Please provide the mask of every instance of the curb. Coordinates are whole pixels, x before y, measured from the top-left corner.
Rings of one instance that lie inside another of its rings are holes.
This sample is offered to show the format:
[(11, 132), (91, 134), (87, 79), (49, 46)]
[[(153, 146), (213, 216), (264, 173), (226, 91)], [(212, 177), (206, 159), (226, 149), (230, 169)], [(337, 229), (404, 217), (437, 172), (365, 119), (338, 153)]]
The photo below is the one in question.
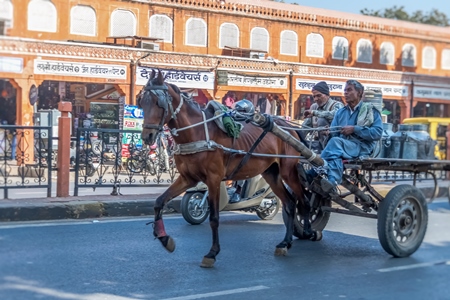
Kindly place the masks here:
[[(17, 221), (61, 220), (64, 219), (84, 219), (91, 218), (114, 217), (141, 216), (151, 216), (155, 214), (153, 209), (156, 199), (136, 200), (120, 200), (116, 201), (109, 199), (110, 200), (89, 201), (91, 200), (79, 201), (69, 201), (65, 203), (35, 203), (31, 205), (27, 204), (14, 206), (10, 205), (0, 205), (0, 222)], [(181, 197), (177, 197), (168, 202), (163, 211), (164, 214), (180, 213), (180, 207)]]
[[(80, 219), (110, 217), (152, 216), (154, 216), (154, 207), (156, 199), (159, 194), (144, 195), (111, 196), (105, 195), (72, 197), (64, 198), (51, 198), (8, 200), (0, 200), (0, 222), (17, 221), (42, 221), (47, 220)], [(166, 214), (181, 213), (180, 206), (182, 197), (176, 197), (167, 203), (163, 212)], [(437, 197), (449, 197), (449, 189), (448, 182), (439, 186), (439, 192)], [(427, 199), (431, 198), (435, 188), (431, 186), (420, 186), (419, 188), (424, 194)], [(393, 186), (389, 184), (374, 186), (381, 195), (385, 196)]]

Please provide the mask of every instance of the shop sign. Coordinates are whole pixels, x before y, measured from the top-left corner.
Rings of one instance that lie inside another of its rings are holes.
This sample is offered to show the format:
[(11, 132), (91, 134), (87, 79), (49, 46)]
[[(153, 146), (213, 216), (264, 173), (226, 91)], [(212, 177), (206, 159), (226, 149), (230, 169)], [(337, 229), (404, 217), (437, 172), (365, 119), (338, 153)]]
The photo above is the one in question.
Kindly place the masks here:
[(427, 87), (419, 87), (415, 86), (414, 89), (414, 97), (417, 98), (437, 99), (442, 100), (450, 100), (450, 89), (437, 88)]
[(248, 76), (233, 74), (228, 73), (228, 86), (246, 86), (250, 87), (273, 88), (287, 88), (287, 81), (286, 77), (268, 77)]
[(217, 73), (217, 84), (223, 86), (227, 86), (228, 84), (228, 72), (223, 70), (218, 70)]
[(143, 113), (142, 109), (138, 108), (137, 106), (129, 105), (124, 105), (123, 130), (133, 130), (138, 132), (132, 133), (128, 132), (123, 134), (122, 141), (122, 150), (121, 152), (123, 161), (130, 156), (129, 148), (132, 141), (139, 150), (142, 146), (141, 132), (143, 128)]
[[(407, 97), (409, 94), (409, 90), (408, 86), (385, 85), (381, 85), (369, 84), (362, 83), (365, 88), (370, 89), (381, 89), (383, 97), (386, 96)], [(296, 90), (311, 91), (314, 85), (323, 80), (309, 80), (298, 78), (296, 81)], [(328, 85), (331, 92), (340, 93), (344, 93), (344, 90), (346, 82), (342, 82), (326, 81)]]
[[(298, 90), (311, 91), (314, 86), (314, 85), (323, 80), (309, 80), (297, 78), (296, 81), (296, 90)], [(345, 82), (340, 82), (326, 81), (328, 86), (329, 86), (330, 92), (344, 93)]]
[(117, 79), (126, 80), (127, 76), (126, 72), (127, 66), (116, 65), (84, 63), (61, 61), (42, 60), (34, 59), (34, 74), (53, 75), (72, 76), (87, 77), (91, 77), (109, 79)]
[[(214, 90), (214, 85), (215, 77), (213, 72), (197, 71), (159, 69), (163, 74), (166, 82), (174, 84), (181, 88), (206, 89)], [(153, 69), (148, 67), (136, 67), (136, 85), (145, 85), (150, 77)], [(154, 69), (156, 71), (158, 69)]]
[(383, 97), (387, 96), (406, 97), (409, 95), (409, 87), (407, 86), (401, 86), (385, 85), (381, 85), (363, 84), (366, 88), (370, 89), (372, 88), (381, 89)]
[(23, 59), (21, 58), (4, 57), (0, 57), (0, 72), (17, 73), (22, 73), (23, 71)]

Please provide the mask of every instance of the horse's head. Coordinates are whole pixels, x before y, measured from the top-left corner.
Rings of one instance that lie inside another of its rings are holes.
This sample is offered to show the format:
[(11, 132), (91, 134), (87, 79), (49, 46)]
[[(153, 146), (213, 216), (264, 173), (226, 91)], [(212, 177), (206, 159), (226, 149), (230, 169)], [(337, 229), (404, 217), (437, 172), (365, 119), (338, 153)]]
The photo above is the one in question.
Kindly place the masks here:
[[(144, 121), (142, 133), (142, 138), (145, 143), (151, 145), (155, 143), (157, 135), (164, 130), (163, 128), (164, 124), (168, 123), (171, 119), (176, 119), (176, 115), (180, 110), (182, 103), (180, 100), (180, 95), (173, 90), (169, 85), (164, 82), (164, 77), (161, 71), (156, 72), (153, 70), (148, 81), (139, 94), (137, 98), (137, 103), (140, 108), (142, 108), (144, 116)], [(173, 105), (175, 103), (180, 103), (176, 110), (174, 110)]]

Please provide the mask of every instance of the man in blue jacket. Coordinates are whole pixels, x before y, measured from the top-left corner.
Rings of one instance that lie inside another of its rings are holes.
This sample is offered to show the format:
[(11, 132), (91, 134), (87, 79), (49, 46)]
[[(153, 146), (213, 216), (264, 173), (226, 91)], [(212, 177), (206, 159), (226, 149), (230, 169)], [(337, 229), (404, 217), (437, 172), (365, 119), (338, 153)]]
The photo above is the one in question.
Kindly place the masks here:
[(321, 186), (326, 192), (330, 192), (342, 181), (343, 169), (343, 159), (354, 159), (363, 156), (367, 156), (371, 154), (376, 146), (376, 142), (381, 139), (383, 130), (380, 112), (370, 103), (362, 101), (364, 90), (363, 84), (355, 80), (347, 80), (344, 93), (347, 105), (337, 111), (330, 126), (330, 134), (331, 138), (322, 152), (321, 156), (327, 163), (327, 170), (328, 180), (322, 180)]

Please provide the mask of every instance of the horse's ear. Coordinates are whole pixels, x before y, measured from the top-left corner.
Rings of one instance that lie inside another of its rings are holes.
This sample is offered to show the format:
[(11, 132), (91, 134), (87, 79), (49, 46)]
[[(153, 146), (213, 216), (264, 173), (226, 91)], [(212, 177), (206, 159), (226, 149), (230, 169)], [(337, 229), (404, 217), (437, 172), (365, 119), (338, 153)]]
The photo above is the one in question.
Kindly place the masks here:
[(164, 83), (164, 76), (162, 72), (160, 72), (162, 71), (158, 69), (157, 80), (157, 81), (159, 85), (163, 85)]
[(155, 77), (156, 73), (154, 69), (153, 68), (149, 79), (151, 80), (152, 79)]

